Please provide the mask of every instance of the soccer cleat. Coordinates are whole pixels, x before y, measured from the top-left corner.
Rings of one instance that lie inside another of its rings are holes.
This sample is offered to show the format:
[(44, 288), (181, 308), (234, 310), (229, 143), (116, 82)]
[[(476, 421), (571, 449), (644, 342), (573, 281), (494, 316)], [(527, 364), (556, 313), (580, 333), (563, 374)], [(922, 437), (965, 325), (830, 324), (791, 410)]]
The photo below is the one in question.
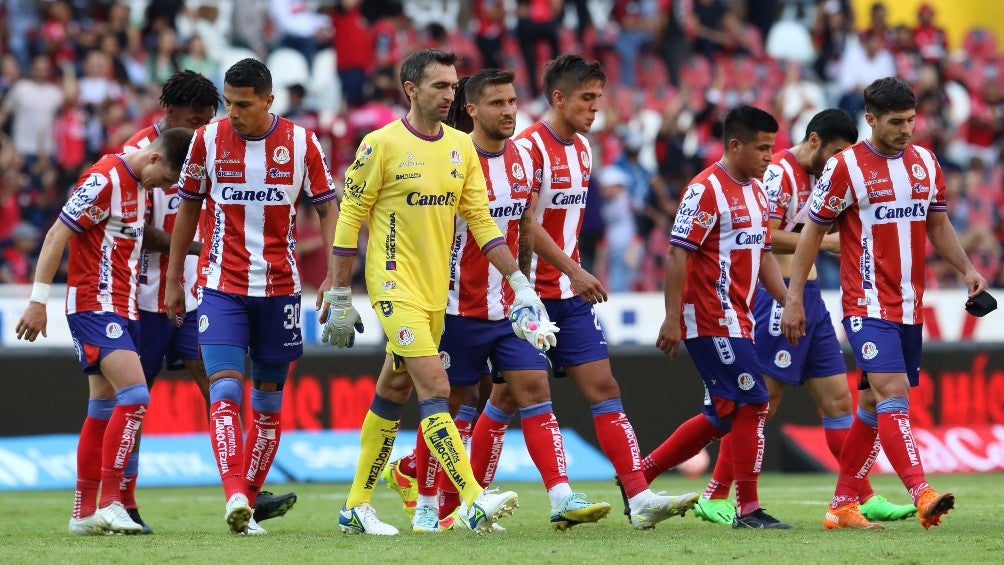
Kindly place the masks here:
[(146, 524), (139, 515), (138, 508), (126, 508), (127, 512), (131, 519), (136, 523), (142, 526), (142, 535), (150, 535), (154, 533), (151, 527)]
[(765, 512), (761, 507), (753, 512), (744, 516), (740, 516), (737, 514), (732, 524), (733, 529), (792, 529), (791, 525), (782, 522)]
[(260, 491), (257, 498), (254, 509), (254, 515), (257, 521), (263, 521), (285, 515), (297, 502), (297, 495), (292, 492), (280, 495), (275, 495), (271, 492), (267, 491)]
[(630, 523), (631, 521), (631, 513), (629, 499), (622, 483), (619, 477), (615, 475), (614, 479), (622, 497), (622, 501), (624, 506), (623, 513)]
[(70, 534), (83, 536), (96, 535), (105, 535), (106, 531), (102, 523), (99, 522), (96, 513), (89, 516), (81, 518), (70, 518), (68, 528)]
[(456, 509), (453, 512), (445, 517), (438, 520), (439, 524), (440, 530), (444, 531), (453, 529), (457, 522), (458, 513)]
[(397, 535), (399, 532), (397, 528), (381, 521), (377, 518), (375, 510), (368, 502), (350, 509), (343, 506), (339, 514), (339, 526), (344, 533), (353, 534), (384, 535)]
[(714, 499), (708, 498), (701, 496), (694, 507), (694, 514), (698, 517), (705, 521), (717, 524), (727, 525), (731, 525), (735, 519), (736, 511), (735, 505), (732, 501), (725, 499)]
[(258, 524), (253, 516), (252, 516), (248, 522), (247, 529), (245, 533), (249, 536), (265, 535), (268, 531), (262, 527)]
[(859, 529), (880, 530), (885, 528), (882, 524), (871, 522), (863, 516), (856, 502), (851, 502), (835, 508), (828, 508), (824, 518), (824, 529)]
[(641, 509), (632, 512), (630, 517), (631, 523), (636, 529), (651, 529), (659, 522), (673, 516), (684, 516), (686, 512), (694, 507), (700, 495), (696, 493), (688, 493), (678, 496), (667, 495), (664, 490), (652, 495)]
[(889, 502), (885, 497), (875, 494), (859, 506), (860, 512), (867, 520), (876, 521), (891, 521), (902, 520), (913, 516), (917, 513), (917, 509), (913, 504), (899, 505)]
[(565, 497), (557, 508), (553, 508), (550, 519), (553, 528), (557, 530), (562, 531), (579, 524), (596, 522), (608, 515), (612, 506), (606, 502), (596, 503), (589, 502), (582, 493), (573, 493)]
[(479, 494), (471, 507), (467, 508), (466, 503), (462, 503), (458, 513), (458, 519), (467, 528), (480, 534), (494, 531), (493, 524), (503, 516), (512, 514), (514, 509), (518, 506), (518, 495), (511, 491), (499, 492), (495, 489), (489, 490), (485, 489)]
[(418, 533), (439, 533), (442, 531), (438, 515), (438, 508), (425, 505), (416, 506), (414, 515), (412, 518), (412, 531)]
[(143, 527), (132, 520), (121, 502), (113, 502), (107, 506), (98, 510), (95, 514), (96, 520), (100, 528), (106, 532), (114, 534), (124, 534), (129, 535), (142, 533)]
[(236, 534), (242, 534), (247, 533), (249, 523), (252, 517), (252, 510), (245, 495), (241, 493), (236, 493), (229, 498), (226, 504), (225, 520), (229, 527), (230, 531)]
[(411, 516), (414, 516), (418, 493), (417, 479), (409, 476), (400, 471), (400, 459), (386, 465), (381, 476), (391, 490), (395, 491), (400, 497), (402, 501), (404, 510)]
[(940, 525), (942, 517), (954, 508), (955, 498), (952, 493), (948, 493), (938, 494), (932, 487), (927, 487), (918, 495), (916, 506), (918, 510), (918, 517), (921, 524), (925, 529)]

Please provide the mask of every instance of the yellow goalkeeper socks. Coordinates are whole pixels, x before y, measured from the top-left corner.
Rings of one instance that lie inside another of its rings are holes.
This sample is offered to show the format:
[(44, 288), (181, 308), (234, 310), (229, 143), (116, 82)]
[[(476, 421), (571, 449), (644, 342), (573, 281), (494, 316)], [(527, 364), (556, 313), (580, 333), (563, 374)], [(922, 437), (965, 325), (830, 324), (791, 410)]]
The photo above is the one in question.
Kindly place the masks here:
[(355, 474), (345, 506), (350, 509), (365, 503), (369, 503), (384, 466), (388, 463), (398, 431), (402, 405), (396, 404), (376, 395), (370, 409), (367, 413), (360, 432), (361, 450)]

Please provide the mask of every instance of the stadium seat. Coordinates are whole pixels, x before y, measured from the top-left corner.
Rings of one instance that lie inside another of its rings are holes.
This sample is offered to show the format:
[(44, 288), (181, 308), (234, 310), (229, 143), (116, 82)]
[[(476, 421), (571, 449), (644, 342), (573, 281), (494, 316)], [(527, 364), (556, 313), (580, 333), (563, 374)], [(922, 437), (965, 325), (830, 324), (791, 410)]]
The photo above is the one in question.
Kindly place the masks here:
[(218, 58), (219, 68), (224, 72), (231, 66), (237, 62), (246, 58), (250, 58), (259, 59), (255, 52), (249, 49), (227, 45), (217, 53)]
[(320, 51), (316, 54), (311, 66), (311, 74), (309, 85), (305, 85), (313, 99), (315, 107), (319, 110), (325, 110), (338, 111), (341, 106), (341, 85), (336, 69), (337, 56), (333, 49), (328, 48)]
[(949, 107), (946, 117), (953, 128), (959, 126), (967, 121), (971, 114), (971, 101), (969, 93), (963, 85), (955, 81), (947, 81), (944, 86), (945, 92), (949, 100)]
[(804, 63), (815, 61), (816, 54), (810, 34), (804, 25), (798, 22), (789, 20), (776, 22), (771, 28), (766, 41), (766, 51), (769, 56), (779, 60), (794, 60)]
[(310, 81), (311, 73), (307, 60), (300, 52), (289, 48), (278, 48), (270, 53), (266, 62), (273, 75), (273, 83), (284, 86), (297, 83), (305, 85)]

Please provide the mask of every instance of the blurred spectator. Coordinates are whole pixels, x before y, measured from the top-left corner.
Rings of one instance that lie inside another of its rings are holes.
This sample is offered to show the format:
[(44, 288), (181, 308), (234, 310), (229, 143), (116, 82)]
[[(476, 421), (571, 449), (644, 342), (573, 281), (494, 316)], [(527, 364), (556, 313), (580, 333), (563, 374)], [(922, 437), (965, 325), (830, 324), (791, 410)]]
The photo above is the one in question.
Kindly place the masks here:
[(589, 0), (564, 0), (562, 8), (559, 13), (559, 18), (562, 18), (567, 9), (569, 4), (573, 4), (576, 24), (575, 31), (577, 42), (581, 45), (586, 43), (587, 33), (593, 26), (592, 17), (589, 10)]
[(892, 46), (894, 39), (894, 33), (888, 23), (888, 10), (884, 2), (876, 1), (871, 6), (869, 14), (869, 24), (862, 33), (862, 37), (867, 36), (873, 36), (878, 39), (882, 47), (889, 48)]
[(13, 229), (11, 233), (11, 244), (4, 249), (0, 266), (0, 282), (20, 284), (30, 284), (33, 280), (34, 269), (37, 255), (40, 230), (30, 223), (26, 222), (19, 222)]
[(158, 84), (163, 84), (172, 76), (181, 70), (179, 58), (176, 30), (169, 27), (165, 27), (158, 32), (155, 49), (147, 55), (147, 75), (149, 81)]
[(693, 45), (694, 51), (712, 60), (722, 48), (729, 42), (723, 29), (723, 19), (728, 9), (722, 0), (694, 0), (692, 16), (688, 25), (690, 32), (695, 38)]
[(998, 154), (998, 148), (996, 144), (1004, 130), (1004, 98), (998, 78), (988, 78), (983, 83), (982, 88), (971, 96), (971, 114), (969, 119), (959, 131), (966, 146), (965, 155), (969, 157), (978, 157), (984, 162), (993, 162)]
[(505, 66), (502, 59), (503, 45), (503, 39), (506, 32), (505, 19), (506, 15), (505, 0), (473, 0), (473, 19), (472, 24), (474, 29), (475, 41), (482, 59), (483, 68), (501, 68)]
[(188, 39), (187, 47), (184, 53), (180, 58), (180, 66), (182, 70), (191, 70), (211, 79), (217, 76), (218, 64), (207, 56), (205, 43), (200, 35), (195, 35)]
[(823, 81), (832, 82), (838, 79), (841, 58), (847, 47), (848, 42), (852, 35), (849, 13), (844, 8), (840, 0), (825, 0), (818, 5), (816, 10), (817, 16), (813, 32), (814, 40), (817, 50), (817, 58), (814, 65), (817, 77)]
[(820, 86), (814, 81), (806, 80), (803, 74), (801, 64), (790, 60), (785, 67), (785, 81), (776, 98), (774, 115), (782, 123), (790, 127), (792, 139), (802, 139), (809, 120), (817, 113), (826, 107), (825, 94)]
[(538, 53), (538, 46), (541, 42), (545, 43), (549, 51), (548, 60), (556, 58), (559, 52), (559, 43), (558, 30), (563, 9), (562, 0), (517, 0), (517, 24), (516, 33), (527, 74), (532, 98), (540, 97), (541, 90), (539, 70), (541, 66)]
[(73, 44), (72, 37), (78, 30), (79, 24), (72, 20), (72, 11), (70, 5), (63, 1), (55, 1), (46, 5), (45, 16), (41, 25), (40, 34), (41, 46), (39, 51), (49, 56), (51, 61), (60, 67), (65, 63), (73, 63), (77, 62), (76, 52)]
[(107, 100), (121, 101), (124, 95), (122, 87), (114, 79), (113, 65), (108, 55), (101, 51), (91, 51), (86, 56), (84, 62), (84, 75), (78, 80), (80, 93), (79, 102), (87, 106), (96, 106)]
[(636, 68), (640, 51), (652, 46), (666, 24), (671, 4), (670, 0), (617, 0), (613, 6), (612, 19), (618, 26), (615, 45), (620, 61), (619, 80), (622, 85), (629, 88), (635, 86)]
[(640, 248), (638, 241), (631, 198), (626, 189), (631, 180), (628, 174), (617, 166), (608, 166), (601, 172), (599, 180), (603, 199), (602, 212), (605, 228), (603, 243), (603, 265), (607, 274), (607, 290), (611, 292), (627, 292), (631, 290), (634, 276), (638, 265)]
[(79, 103), (80, 88), (75, 84), (69, 84), (65, 89), (65, 96), (62, 107), (54, 123), (54, 136), (57, 148), (56, 157), (56, 164), (59, 170), (59, 185), (67, 187), (77, 178), (87, 158), (86, 127), (87, 116)]
[(924, 3), (919, 6), (917, 14), (918, 24), (913, 31), (914, 42), (923, 58), (928, 61), (935, 62), (943, 61), (948, 53), (947, 35), (944, 29), (935, 25), (935, 9), (930, 3)]
[(303, 85), (297, 84), (293, 84), (286, 87), (289, 97), (288, 104), (288, 108), (284, 116), (299, 125), (315, 133), (319, 132), (319, 119), (318, 114), (315, 110), (305, 107), (306, 95), (306, 90)]
[(623, 172), (626, 178), (625, 188), (629, 199), (637, 232), (642, 238), (646, 238), (653, 228), (667, 228), (675, 207), (671, 202), (665, 182), (659, 175), (643, 166), (638, 157), (644, 144), (640, 134), (634, 132), (624, 136), (622, 156), (614, 162), (614, 167)]
[(345, 102), (350, 108), (361, 105), (364, 101), (364, 92), (367, 71), (374, 65), (373, 44), (369, 25), (360, 9), (361, 0), (341, 0), (335, 2), (331, 15), (333, 31), (332, 45), (337, 55), (336, 66)]
[(390, 70), (395, 71), (406, 53), (416, 42), (414, 29), (410, 25), (400, 0), (387, 0), (377, 14), (376, 19), (371, 28), (372, 32), (372, 47), (375, 59), (375, 68), (370, 70), (376, 72)]
[(252, 50), (260, 59), (264, 60), (268, 53), (265, 29), (266, 16), (269, 0), (241, 0), (239, 9), (233, 9), (231, 19), (231, 43), (236, 46)]
[(143, 47), (148, 51), (155, 51), (162, 31), (168, 29), (177, 32), (176, 21), (178, 16), (184, 7), (185, 0), (154, 0), (147, 3), (144, 15), (144, 26), (142, 30), (142, 37)]
[(330, 254), (330, 242), (324, 241), (319, 218), (304, 202), (296, 218), (296, 245), (297, 263), (301, 281), (305, 290), (316, 290), (324, 280), (327, 275), (328, 261)]
[(13, 144), (15, 148), (25, 159), (29, 167), (41, 156), (52, 156), (55, 152), (55, 143), (52, 135), (55, 116), (63, 102), (64, 92), (53, 80), (51, 64), (46, 56), (38, 55), (32, 61), (30, 76), (17, 81), (4, 99), (0, 115), (0, 125), (10, 119)]
[(109, 60), (111, 67), (111, 76), (118, 84), (145, 84), (147, 80), (146, 69), (142, 63), (134, 58), (123, 54), (122, 46), (115, 34), (109, 32), (102, 35), (99, 41), (99, 49)]
[(21, 68), (27, 68), (31, 63), (31, 48), (30, 41), (31, 35), (38, 24), (37, 0), (6, 0), (5, 5), (6, 26), (8, 35), (8, 46)]
[(862, 35), (863, 45), (853, 40), (848, 42), (840, 62), (838, 85), (841, 93), (838, 105), (856, 120), (864, 109), (863, 89), (876, 79), (896, 75), (896, 69), (893, 59), (885, 44), (882, 31), (874, 29)]
[(276, 28), (281, 45), (299, 51), (307, 60), (308, 64), (312, 62), (314, 56), (322, 43), (326, 43), (330, 38), (330, 23), (324, 15), (315, 11), (308, 2), (301, 0), (271, 0), (269, 13)]
[(2, 100), (21, 76), (20, 66), (14, 55), (10, 54), (0, 56), (0, 100)]

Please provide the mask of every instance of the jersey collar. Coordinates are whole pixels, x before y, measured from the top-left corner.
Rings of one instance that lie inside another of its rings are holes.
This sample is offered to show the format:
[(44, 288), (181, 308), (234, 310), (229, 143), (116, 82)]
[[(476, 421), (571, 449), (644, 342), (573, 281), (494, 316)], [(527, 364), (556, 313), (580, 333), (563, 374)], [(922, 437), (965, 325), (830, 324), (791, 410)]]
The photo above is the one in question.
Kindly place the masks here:
[(433, 142), (442, 138), (445, 134), (445, 128), (441, 125), (438, 134), (431, 136), (423, 134), (415, 129), (414, 128), (407, 119), (407, 117), (402, 117), (401, 121), (407, 130), (421, 140)]

